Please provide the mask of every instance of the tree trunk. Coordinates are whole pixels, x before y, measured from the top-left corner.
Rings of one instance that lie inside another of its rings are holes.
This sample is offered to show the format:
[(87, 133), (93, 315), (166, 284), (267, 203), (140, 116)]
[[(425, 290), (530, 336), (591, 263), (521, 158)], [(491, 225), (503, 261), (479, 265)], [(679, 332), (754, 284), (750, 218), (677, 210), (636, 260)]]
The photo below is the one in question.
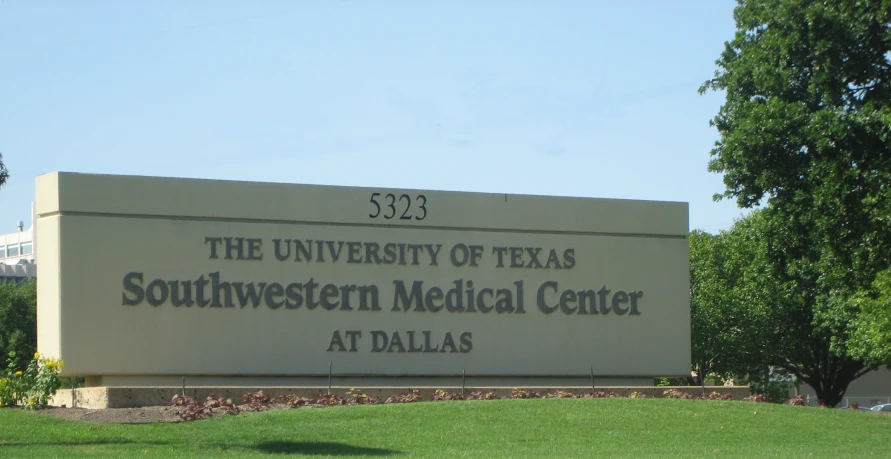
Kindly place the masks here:
[(816, 373), (802, 378), (805, 382), (813, 388), (820, 405), (827, 407), (836, 407), (843, 399), (849, 384), (872, 369), (867, 367), (861, 362), (839, 357), (831, 356), (827, 366), (820, 366), (816, 368)]

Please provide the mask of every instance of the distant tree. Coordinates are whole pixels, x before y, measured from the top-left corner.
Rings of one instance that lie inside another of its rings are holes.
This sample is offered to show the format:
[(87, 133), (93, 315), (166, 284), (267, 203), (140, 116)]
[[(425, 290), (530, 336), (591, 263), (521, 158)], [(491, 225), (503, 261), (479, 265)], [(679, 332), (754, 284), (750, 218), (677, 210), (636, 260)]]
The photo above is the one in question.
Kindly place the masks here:
[(1, 153), (0, 156), (0, 187), (1, 189), (6, 182), (9, 176), (8, 171), (5, 166), (3, 162), (3, 157)]
[(9, 280), (0, 280), (0, 366), (5, 368), (8, 355), (12, 351), (16, 351), (16, 366), (23, 369), (27, 362), (31, 360), (36, 350), (37, 341), (36, 320), (36, 280), (31, 279), (20, 282)]
[[(800, 296), (791, 298), (800, 305), (799, 319), (788, 324), (790, 330), (830, 346), (825, 366), (840, 365), (845, 369), (834, 383), (819, 377), (829, 395), (861, 373), (857, 366), (873, 367), (876, 355), (854, 351), (864, 347), (856, 342), (865, 335), (855, 328), (865, 323), (860, 314), (864, 298), (876, 298), (875, 283), (877, 274), (891, 267), (891, 34), (891, 0), (818, 2), (810, 0), (739, 0), (734, 15), (738, 30), (717, 61), (718, 71), (700, 90), (722, 90), (727, 98), (713, 122), (720, 135), (708, 168), (724, 175), (725, 191), (719, 197), (736, 199), (740, 207), (749, 208), (765, 204), (764, 218), (769, 239), (766, 254), (773, 273), (779, 280), (793, 282)], [(830, 404), (835, 395), (823, 401)]]

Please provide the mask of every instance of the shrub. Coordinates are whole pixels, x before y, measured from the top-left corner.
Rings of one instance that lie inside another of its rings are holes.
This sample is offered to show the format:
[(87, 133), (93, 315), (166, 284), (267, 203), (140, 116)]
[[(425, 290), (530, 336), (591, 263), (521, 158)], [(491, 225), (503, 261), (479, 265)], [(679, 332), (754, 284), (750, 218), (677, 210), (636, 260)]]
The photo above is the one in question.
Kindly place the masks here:
[(366, 394), (359, 390), (352, 388), (347, 392), (347, 398), (346, 400), (348, 404), (374, 404), (380, 402), (380, 397), (370, 394)]
[(242, 411), (233, 404), (231, 399), (224, 399), (218, 394), (209, 394), (204, 403), (187, 396), (178, 394), (173, 397), (170, 405), (184, 407), (176, 413), (183, 421), (190, 421), (207, 418), (213, 414), (214, 410), (231, 415), (237, 415)]
[(320, 394), (322, 393), (316, 395), (316, 403), (325, 406), (346, 405), (346, 399), (340, 395), (334, 394)]
[(262, 390), (260, 390), (254, 393), (248, 393), (241, 397), (241, 404), (245, 411), (260, 411), (269, 409), (271, 405), (272, 401)]
[(388, 397), (385, 403), (405, 403), (420, 402), (422, 398), (418, 390), (412, 390), (410, 391), (406, 391), (394, 396)]
[(224, 413), (234, 415), (238, 414), (242, 411), (235, 405), (231, 399), (223, 399), (221, 395), (213, 393), (215, 394), (209, 394), (205, 401), (205, 406), (212, 410), (216, 409), (217, 410)]
[(593, 392), (588, 392), (580, 394), (578, 398), (617, 398), (619, 397), (618, 393), (609, 391), (597, 391)]
[(791, 390), (793, 386), (789, 383), (780, 381), (772, 381), (766, 385), (765, 391), (764, 391), (768, 400), (774, 403), (781, 403), (788, 399)]
[(570, 392), (561, 390), (558, 390), (558, 391), (544, 395), (544, 398), (577, 398), (576, 395)]
[(683, 391), (678, 390), (674, 389), (670, 389), (663, 392), (663, 396), (670, 399), (692, 399), (693, 397), (692, 395)]
[(714, 391), (708, 394), (703, 393), (698, 395), (694, 398), (701, 400), (733, 400), (732, 394), (724, 394)]
[(751, 395), (744, 398), (744, 401), (754, 402), (761, 403), (768, 403), (768, 401), (766, 397), (762, 394), (753, 394), (755, 395)]
[(510, 397), (512, 399), (534, 399), (541, 398), (541, 396), (538, 392), (532, 391), (528, 391), (517, 389), (516, 388), (512, 390)]
[(307, 398), (289, 394), (287, 395), (281, 395), (276, 397), (276, 401), (285, 405), (289, 408), (297, 408), (311, 405), (312, 399)]
[(22, 405), (24, 409), (33, 410), (45, 408), (52, 397), (62, 385), (61, 380), (58, 375), (64, 365), (64, 361), (42, 357), (36, 352), (33, 359), (25, 366), (24, 370), (19, 370), (17, 366), (18, 359), (15, 350), (9, 354), (7, 369), (0, 376), (0, 406), (11, 406)]
[(432, 400), (435, 401), (444, 401), (461, 400), (465, 400), (464, 396), (459, 393), (450, 393), (446, 391), (441, 389), (437, 389), (434, 393)]
[(803, 395), (798, 395), (788, 399), (787, 404), (793, 406), (807, 406), (807, 404)]
[(467, 396), (467, 400), (493, 400), (501, 398), (494, 393), (489, 391), (474, 391)]
[(638, 392), (639, 391), (635, 391), (630, 394), (628, 398), (637, 399), (642, 399), (647, 398), (647, 397), (646, 393)]

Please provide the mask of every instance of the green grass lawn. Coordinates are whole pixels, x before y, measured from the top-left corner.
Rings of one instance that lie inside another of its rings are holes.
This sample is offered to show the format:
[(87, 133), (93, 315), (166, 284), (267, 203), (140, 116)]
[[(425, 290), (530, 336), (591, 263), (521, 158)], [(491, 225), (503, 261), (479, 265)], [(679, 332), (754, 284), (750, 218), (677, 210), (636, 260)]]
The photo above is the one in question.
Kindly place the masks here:
[(0, 457), (239, 457), (285, 454), (330, 457), (390, 456), (401, 457), (773, 457), (891, 457), (891, 416), (862, 411), (783, 406), (746, 402), (649, 399), (538, 399), (532, 400), (459, 401), (286, 410), (244, 414), (176, 424), (113, 425), (66, 421), (11, 409), (0, 409)]

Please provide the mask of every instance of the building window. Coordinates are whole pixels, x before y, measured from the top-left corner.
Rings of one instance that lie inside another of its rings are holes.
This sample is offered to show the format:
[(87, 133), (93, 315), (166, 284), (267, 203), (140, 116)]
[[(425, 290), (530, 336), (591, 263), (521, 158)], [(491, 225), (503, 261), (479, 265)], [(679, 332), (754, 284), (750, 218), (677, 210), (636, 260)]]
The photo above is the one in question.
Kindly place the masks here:
[(19, 248), (18, 244), (16, 244), (6, 245), (7, 257), (17, 257), (19, 253)]
[(22, 255), (28, 255), (32, 254), (32, 242), (28, 241), (29, 242), (25, 242), (21, 243), (21, 251)]
[(0, 246), (0, 259), (5, 258), (5, 246), (1, 245)]

